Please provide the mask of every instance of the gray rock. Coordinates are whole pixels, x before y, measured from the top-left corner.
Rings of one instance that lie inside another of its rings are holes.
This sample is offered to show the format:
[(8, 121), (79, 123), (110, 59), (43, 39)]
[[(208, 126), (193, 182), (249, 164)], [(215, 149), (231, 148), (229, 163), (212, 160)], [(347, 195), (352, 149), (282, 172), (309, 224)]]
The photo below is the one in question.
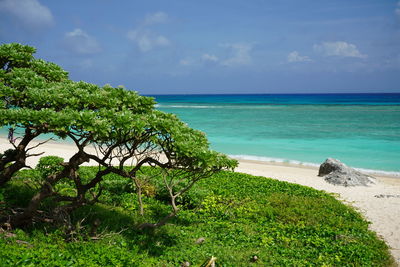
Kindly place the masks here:
[(318, 176), (323, 176), (326, 181), (335, 185), (350, 186), (366, 186), (369, 184), (374, 183), (373, 177), (367, 175), (355, 170), (355, 169), (349, 167), (343, 163), (336, 159), (328, 158), (325, 162), (320, 165), (319, 172)]

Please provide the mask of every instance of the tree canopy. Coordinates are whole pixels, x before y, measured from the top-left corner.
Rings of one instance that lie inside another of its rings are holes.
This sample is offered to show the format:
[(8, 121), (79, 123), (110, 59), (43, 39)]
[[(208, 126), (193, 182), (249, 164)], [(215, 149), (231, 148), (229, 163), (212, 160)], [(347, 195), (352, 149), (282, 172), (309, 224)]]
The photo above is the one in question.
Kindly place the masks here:
[[(220, 153), (210, 150), (205, 134), (189, 127), (175, 116), (155, 109), (153, 98), (141, 96), (136, 92), (119, 87), (115, 88), (108, 85), (101, 87), (90, 83), (73, 81), (68, 78), (68, 73), (55, 64), (34, 58), (35, 48), (13, 43), (0, 45), (0, 126), (9, 128), (9, 141), (14, 147), (0, 155), (0, 186), (4, 186), (17, 171), (25, 167), (27, 157), (40, 155), (31, 153), (32, 148), (41, 144), (40, 135), (49, 133), (62, 139), (68, 138), (74, 141), (77, 152), (64, 162), (56, 164), (63, 167), (42, 177), (41, 186), (24, 211), (12, 217), (11, 223), (16, 226), (28, 223), (32, 220), (41, 202), (46, 198), (50, 198), (61, 203), (54, 212), (68, 212), (80, 206), (96, 201), (101, 191), (101, 181), (103, 176), (109, 173), (115, 173), (134, 181), (140, 207), (140, 214), (144, 212), (141, 197), (142, 186), (151, 178), (139, 175), (141, 166), (146, 165), (155, 166), (159, 175), (163, 175), (166, 188), (170, 194), (172, 213), (158, 222), (145, 224), (141, 227), (156, 227), (164, 224), (167, 219), (175, 215), (178, 209), (175, 203), (176, 198), (190, 189), (195, 182), (223, 169), (233, 169), (237, 162)], [(96, 162), (100, 167), (96, 175), (85, 183), (81, 178), (78, 171), (80, 165), (90, 160)], [(64, 180), (69, 180), (75, 184), (76, 191), (72, 194), (67, 195), (57, 191), (55, 185)], [(21, 132), (21, 136), (14, 136), (14, 128)], [(89, 146), (95, 148), (96, 153), (89, 153)]]

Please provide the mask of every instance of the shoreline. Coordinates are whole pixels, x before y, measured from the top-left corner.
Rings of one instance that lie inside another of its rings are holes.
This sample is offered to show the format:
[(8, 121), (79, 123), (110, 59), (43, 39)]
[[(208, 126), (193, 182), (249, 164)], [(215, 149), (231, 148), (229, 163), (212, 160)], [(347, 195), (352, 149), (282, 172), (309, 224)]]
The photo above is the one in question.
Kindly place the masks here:
[[(387, 243), (396, 262), (400, 265), (400, 177), (379, 175), (370, 175), (376, 178), (375, 183), (369, 186), (360, 186), (346, 187), (330, 184), (321, 177), (318, 176), (318, 167), (282, 162), (267, 162), (252, 160), (247, 160), (239, 159), (239, 165), (234, 171), (250, 174), (256, 176), (266, 177), (310, 187), (333, 194), (338, 199), (348, 205), (352, 206), (363, 215), (365, 219), (371, 222), (370, 229), (379, 235)], [(32, 149), (31, 153), (46, 152), (41, 156), (53, 155), (62, 157), (67, 160), (70, 157), (77, 151), (74, 145), (66, 143), (49, 141), (49, 142), (39, 147)], [(12, 147), (5, 138), (0, 137), (0, 152)], [(35, 157), (27, 159), (27, 164), (33, 167), (37, 164), (40, 157)], [(89, 162), (82, 165), (89, 166), (98, 165), (93, 162)], [(87, 151), (92, 153), (95, 152), (94, 148), (88, 146)], [(38, 143), (32, 142), (32, 146)]]
[[(281, 158), (268, 157), (262, 156), (246, 155), (234, 154), (230, 154), (222, 152), (230, 157), (239, 161), (240, 162), (252, 162), (260, 164), (295, 167), (296, 168), (303, 168), (318, 169), (322, 162), (318, 163), (309, 162), (305, 162), (297, 160), (293, 160)], [(400, 179), (400, 171), (392, 171), (376, 169), (371, 169), (349, 166), (350, 167), (358, 171), (374, 177), (378, 176), (383, 178)], [(75, 146), (72, 140), (67, 138), (67, 139), (50, 140), (47, 144), (51, 144), (57, 146)], [(3, 147), (9, 148), (13, 147), (9, 143), (6, 137), (0, 133), (0, 152), (4, 150)], [(45, 138), (38, 138), (31, 142), (32, 145), (48, 140)], [(91, 149), (90, 145), (87, 149)], [(347, 162), (342, 162), (345, 163), (347, 166)]]
[[(289, 160), (276, 158), (271, 158), (258, 156), (236, 155), (227, 155), (230, 157), (236, 159), (241, 162), (252, 162), (262, 164), (272, 165), (285, 166), (289, 166), (302, 168), (319, 169), (319, 167), (322, 163), (318, 163), (304, 162), (296, 160)], [(348, 166), (360, 172), (364, 173), (368, 175), (375, 176), (391, 178), (400, 179), (400, 171), (393, 171), (377, 170)], [(343, 163), (347, 165), (346, 162)]]
[[(239, 166), (245, 164), (254, 164), (257, 166), (271, 167), (275, 166), (291, 168), (302, 169), (307, 170), (314, 171), (318, 174), (319, 166), (314, 166), (308, 165), (298, 164), (287, 162), (265, 161), (256, 160), (240, 159), (236, 158), (239, 162)], [(383, 182), (400, 186), (400, 176), (387, 174), (383, 173), (370, 173), (366, 172), (365, 174), (367, 174)], [(363, 172), (363, 169), (353, 168), (360, 171), (361, 172)], [(323, 179), (322, 176), (321, 179)]]

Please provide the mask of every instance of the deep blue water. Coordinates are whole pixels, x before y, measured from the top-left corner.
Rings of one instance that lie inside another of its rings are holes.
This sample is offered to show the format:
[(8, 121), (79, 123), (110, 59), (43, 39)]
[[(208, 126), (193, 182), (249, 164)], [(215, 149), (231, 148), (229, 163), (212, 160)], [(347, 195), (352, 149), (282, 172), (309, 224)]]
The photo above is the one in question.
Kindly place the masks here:
[(291, 105), (300, 105), (304, 104), (311, 105), (400, 105), (400, 93), (391, 93), (386, 94), (245, 94), (197, 95), (153, 95), (160, 104), (204, 104), (213, 104), (226, 105), (230, 104), (247, 105), (280, 105), (284, 104)]
[(272, 95), (162, 95), (154, 96), (158, 102), (157, 109), (176, 114), (192, 127), (204, 131), (207, 135), (213, 149), (242, 158), (272, 161), (283, 161), (307, 164), (319, 164), (329, 157), (334, 157), (353, 167), (392, 172), (400, 172), (400, 94), (319, 94), (297, 95)]

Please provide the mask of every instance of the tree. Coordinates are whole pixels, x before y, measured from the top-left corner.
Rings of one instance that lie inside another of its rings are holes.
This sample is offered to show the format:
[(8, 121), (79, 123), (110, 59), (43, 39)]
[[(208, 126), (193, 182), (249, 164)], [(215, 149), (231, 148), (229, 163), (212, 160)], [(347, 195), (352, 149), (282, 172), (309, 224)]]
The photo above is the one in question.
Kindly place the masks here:
[[(0, 118), (1, 126), (7, 126), (7, 115), (6, 110), (23, 108), (27, 107), (37, 111), (33, 103), (25, 103), (29, 98), (27, 89), (44, 89), (52, 86), (58, 83), (66, 82), (68, 77), (67, 73), (55, 64), (38, 59), (34, 59), (33, 54), (36, 50), (32, 47), (26, 46), (19, 44), (13, 43), (0, 46), (0, 97), (1, 101), (0, 106), (1, 111)], [(0, 154), (0, 187), (8, 182), (14, 173), (26, 166), (26, 158), (33, 155), (29, 155), (27, 147), (31, 141), (42, 133), (48, 132), (45, 124), (34, 126), (27, 120), (13, 124), (19, 126), (24, 132), (23, 137), (15, 141), (13, 134), (15, 128), (10, 128), (9, 135), (9, 139), (15, 149), (6, 151), (4, 154)]]
[[(157, 169), (159, 174), (163, 176), (165, 186), (170, 195), (172, 212), (158, 222), (142, 224), (140, 228), (161, 226), (179, 211), (174, 200), (191, 188), (197, 181), (223, 169), (232, 169), (237, 165), (236, 161), (209, 149), (208, 141), (203, 133), (192, 129), (173, 115), (156, 110), (152, 98), (139, 95), (135, 92), (109, 86), (100, 87), (93, 84), (82, 82), (74, 82), (68, 79), (66, 72), (56, 65), (33, 57), (35, 50), (31, 47), (18, 44), (0, 45), (0, 61), (2, 68), (0, 72), (0, 98), (2, 102), (0, 108), (0, 125), (23, 131), (22, 137), (14, 138), (10, 133), (9, 140), (15, 148), (3, 154), (0, 160), (0, 185), (7, 183), (15, 172), (26, 166), (26, 157), (39, 155), (29, 154), (32, 148), (43, 143), (39, 142), (34, 146), (29, 146), (32, 140), (44, 133), (51, 133), (60, 138), (70, 138), (78, 150), (68, 161), (61, 163), (61, 168), (43, 178), (40, 188), (23, 212), (12, 217), (10, 222), (14, 227), (30, 223), (43, 199), (50, 198), (61, 203), (54, 212), (59, 213), (67, 213), (79, 207), (96, 201), (101, 192), (101, 182), (105, 174), (115, 173), (133, 181), (135, 185), (141, 214), (144, 212), (142, 202), (142, 188), (145, 180), (153, 178), (139, 175), (141, 166), (149, 165)], [(95, 161), (99, 166), (98, 172), (89, 182), (83, 183), (78, 171), (80, 165), (90, 160)], [(54, 189), (56, 184), (63, 180), (71, 180), (74, 184), (76, 193), (72, 196), (63, 194)], [(94, 146), (98, 153), (90, 153), (87, 146)]]

